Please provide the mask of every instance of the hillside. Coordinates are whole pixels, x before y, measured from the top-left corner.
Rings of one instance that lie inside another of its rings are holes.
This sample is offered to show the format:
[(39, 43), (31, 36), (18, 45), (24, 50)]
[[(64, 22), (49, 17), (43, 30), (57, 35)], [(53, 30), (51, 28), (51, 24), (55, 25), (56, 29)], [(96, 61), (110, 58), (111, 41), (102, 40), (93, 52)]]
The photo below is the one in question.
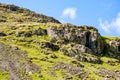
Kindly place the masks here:
[(14, 5), (4, 4), (1, 3), (0, 6), (0, 80), (119, 80), (120, 78), (120, 38), (114, 37), (109, 37), (101, 36), (99, 32), (95, 27), (91, 26), (83, 25), (85, 26), (78, 26), (71, 24), (62, 24), (57, 20), (51, 17), (46, 16), (42, 14), (39, 14), (24, 8), (20, 8), (20, 7)]
[(0, 4), (0, 15), (1, 13), (0, 18), (0, 22), (33, 22), (44, 23), (49, 22), (60, 23), (60, 22), (52, 17), (49, 17), (42, 14), (38, 14), (34, 12), (29, 10), (30, 9), (21, 8), (17, 6), (14, 5)]

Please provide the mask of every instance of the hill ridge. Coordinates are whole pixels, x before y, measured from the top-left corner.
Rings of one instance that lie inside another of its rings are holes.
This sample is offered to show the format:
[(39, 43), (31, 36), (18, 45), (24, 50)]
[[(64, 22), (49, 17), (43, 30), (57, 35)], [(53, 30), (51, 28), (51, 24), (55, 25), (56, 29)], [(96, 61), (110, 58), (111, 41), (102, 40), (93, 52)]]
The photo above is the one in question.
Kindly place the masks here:
[[(46, 23), (46, 22), (52, 22), (52, 23), (61, 23), (60, 22), (52, 17), (46, 16), (42, 14), (35, 13), (34, 11), (31, 11), (32, 10), (26, 9), (26, 8), (22, 8), (14, 5), (12, 4), (3, 4), (3, 3), (0, 3), (0, 10), (6, 13), (6, 14), (8, 11), (9, 13), (14, 12), (14, 14), (20, 13), (19, 14), (22, 13), (23, 14), (23, 16), (30, 16), (28, 19), (26, 18), (26, 19), (23, 19), (23, 20), (21, 19), (21, 21), (19, 20), (20, 22), (24, 22), (25, 20), (29, 20), (31, 18), (31, 19), (34, 19), (33, 21), (35, 22), (38, 22), (38, 23)], [(4, 16), (4, 14), (3, 14), (3, 18), (7, 16)], [(37, 18), (36, 20), (35, 18)], [(1, 17), (1, 16), (0, 16)], [(20, 18), (20, 17), (19, 18)], [(1, 20), (2, 21), (2, 20)], [(32, 20), (31, 21), (32, 21)]]

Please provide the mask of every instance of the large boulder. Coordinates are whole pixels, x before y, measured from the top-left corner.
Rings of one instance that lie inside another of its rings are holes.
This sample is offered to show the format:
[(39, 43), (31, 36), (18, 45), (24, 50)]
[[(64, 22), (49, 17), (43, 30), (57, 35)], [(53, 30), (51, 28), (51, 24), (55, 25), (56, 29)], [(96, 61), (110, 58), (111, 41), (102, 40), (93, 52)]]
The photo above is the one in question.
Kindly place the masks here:
[(101, 37), (100, 34), (99, 34), (97, 29), (92, 27), (84, 26), (79, 26), (67, 25), (63, 25), (59, 27), (53, 26), (48, 27), (47, 32), (50, 37), (51, 37), (51, 41), (56, 42), (60, 40), (64, 41), (64, 43), (71, 43), (71, 42), (83, 45), (86, 47), (90, 48), (94, 53), (100, 53), (102, 52), (104, 47), (103, 46), (103, 42)]
[(114, 52), (120, 53), (120, 41), (114, 40), (113, 40), (109, 42), (110, 50)]
[(111, 40), (109, 43), (109, 48), (108, 46), (109, 50), (108, 48), (109, 53), (108, 51), (109, 56), (116, 58), (120, 60), (120, 40)]

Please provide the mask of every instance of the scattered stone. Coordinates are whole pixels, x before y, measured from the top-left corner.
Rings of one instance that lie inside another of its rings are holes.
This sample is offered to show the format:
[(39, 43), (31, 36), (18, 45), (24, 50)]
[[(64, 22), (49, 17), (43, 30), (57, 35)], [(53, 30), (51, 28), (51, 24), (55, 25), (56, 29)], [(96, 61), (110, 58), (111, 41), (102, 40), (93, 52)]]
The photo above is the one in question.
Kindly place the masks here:
[(31, 37), (32, 35), (32, 31), (28, 31), (26, 32), (25, 32), (23, 36), (26, 37)]
[(77, 67), (80, 67), (84, 68), (84, 65), (79, 63), (78, 61), (72, 61), (70, 62), (77, 65)]
[(58, 50), (59, 50), (59, 46), (56, 45), (52, 43), (48, 42), (41, 42), (40, 45), (41, 48), (49, 48), (55, 51)]
[(12, 49), (15, 50), (21, 50), (16, 46), (12, 46)]
[(100, 58), (94, 55), (89, 54), (85, 53), (81, 53), (83, 54), (77, 55), (77, 58), (75, 55), (75, 58), (79, 61), (87, 62), (100, 64), (101, 62)]
[[(71, 73), (70, 74), (78, 77), (82, 79), (86, 77), (88, 76), (87, 72), (86, 74), (85, 71), (80, 67), (76, 67), (69, 64), (66, 64), (62, 62), (57, 62), (59, 63), (55, 64), (55, 66), (51, 69), (55, 71), (56, 70), (65, 69), (67, 73)], [(69, 76), (69, 78), (70, 78), (70, 77)], [(86, 75), (87, 75), (87, 76), (86, 76)]]
[(10, 78), (8, 79), (13, 80), (30, 80), (30, 78), (29, 74), (33, 73), (37, 73), (40, 74), (40, 70), (41, 71), (39, 67), (36, 65), (32, 63), (31, 62), (29, 58), (28, 59), (27, 54), (26, 52), (21, 50), (17, 47), (9, 46), (11, 45), (6, 45), (0, 42), (0, 68), (2, 68), (6, 70), (10, 75)]
[(107, 61), (108, 64), (112, 66), (115, 66), (117, 64), (113, 61)]
[(64, 73), (63, 76), (64, 79), (65, 77), (65, 80), (72, 80), (72, 77)]
[(0, 19), (0, 22), (7, 22), (7, 20)]
[(52, 54), (51, 50), (48, 48), (43, 48), (45, 49), (41, 49), (41, 53), (45, 54), (46, 55)]
[(43, 28), (38, 28), (38, 29), (34, 31), (34, 34), (38, 36), (47, 35), (47, 30), (41, 29)]
[(55, 59), (56, 58), (58, 57), (54, 54), (51, 54), (50, 57)]
[(104, 69), (106, 68), (101, 68), (99, 73), (97, 74), (100, 76), (104, 77), (104, 79), (109, 80), (116, 80), (120, 79), (120, 71), (116, 70), (115, 71)]

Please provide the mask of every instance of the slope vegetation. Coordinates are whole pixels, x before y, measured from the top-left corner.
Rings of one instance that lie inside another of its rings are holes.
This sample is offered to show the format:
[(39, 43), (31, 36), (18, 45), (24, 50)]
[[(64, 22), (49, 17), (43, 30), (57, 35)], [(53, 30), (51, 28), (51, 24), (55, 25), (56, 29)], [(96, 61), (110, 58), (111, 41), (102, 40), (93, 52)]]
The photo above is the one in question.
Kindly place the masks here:
[(106, 79), (111, 80), (119, 80), (120, 78), (120, 40), (119, 38), (111, 37), (102, 37), (99, 33), (97, 29), (91, 26), (78, 26), (70, 24), (62, 24), (57, 20), (51, 17), (47, 17), (47, 16), (41, 14), (37, 14), (34, 12), (27, 9), (18, 7), (14, 5), (0, 4), (0, 79), (3, 80), (102, 80)]

